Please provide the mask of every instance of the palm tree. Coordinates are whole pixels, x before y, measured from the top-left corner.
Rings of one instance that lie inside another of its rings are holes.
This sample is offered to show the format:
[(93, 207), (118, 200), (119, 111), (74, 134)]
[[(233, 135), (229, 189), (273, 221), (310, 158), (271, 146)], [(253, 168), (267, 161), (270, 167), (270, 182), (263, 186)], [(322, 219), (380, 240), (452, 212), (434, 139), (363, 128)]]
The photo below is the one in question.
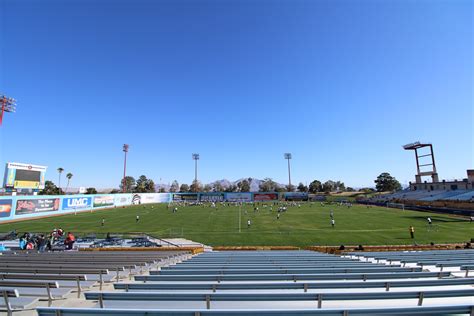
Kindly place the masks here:
[(68, 180), (65, 192), (65, 194), (67, 194), (70, 181), (73, 176), (73, 174), (71, 173), (67, 173), (66, 177)]
[(61, 192), (61, 175), (64, 170), (62, 167), (59, 167), (57, 170), (59, 174), (58, 189), (59, 187), (59, 195)]

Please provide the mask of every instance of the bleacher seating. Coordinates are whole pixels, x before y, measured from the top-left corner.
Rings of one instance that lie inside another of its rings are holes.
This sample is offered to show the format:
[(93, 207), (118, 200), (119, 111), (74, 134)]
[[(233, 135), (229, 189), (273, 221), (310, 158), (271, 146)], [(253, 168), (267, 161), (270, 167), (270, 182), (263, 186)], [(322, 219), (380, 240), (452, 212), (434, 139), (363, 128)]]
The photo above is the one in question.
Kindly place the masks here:
[[(434, 315), (457, 314), (470, 315), (474, 314), (474, 278), (454, 275), (465, 266), (456, 266), (448, 271), (441, 271), (437, 264), (444, 264), (469, 262), (474, 252), (465, 250), (453, 251), (401, 252), (355, 253), (339, 256), (307, 251), (246, 251), (210, 252), (197, 255), (183, 262), (149, 269), (145, 274), (135, 275), (133, 280), (127, 278), (115, 283), (113, 290), (99, 291), (95, 289), (85, 292), (86, 301), (97, 305), (91, 308), (43, 307), (37, 308), (39, 316), (62, 315), (257, 315)], [(417, 265), (427, 263), (434, 268), (426, 270), (427, 265)]]
[(67, 298), (73, 292), (77, 293), (77, 297), (81, 297), (81, 293), (96, 286), (98, 290), (102, 290), (104, 283), (113, 281), (117, 282), (123, 279), (129, 280), (133, 275), (155, 268), (160, 264), (169, 264), (175, 261), (176, 257), (182, 258), (190, 256), (187, 252), (178, 251), (172, 252), (145, 252), (137, 251), (129, 252), (125, 251), (112, 253), (106, 252), (64, 252), (58, 253), (20, 252), (16, 253), (5, 251), (0, 256), (0, 292), (2, 292), (3, 300), (0, 304), (0, 310), (4, 310), (9, 314), (16, 310), (32, 309), (38, 301), (47, 301), (50, 306), (55, 300)]

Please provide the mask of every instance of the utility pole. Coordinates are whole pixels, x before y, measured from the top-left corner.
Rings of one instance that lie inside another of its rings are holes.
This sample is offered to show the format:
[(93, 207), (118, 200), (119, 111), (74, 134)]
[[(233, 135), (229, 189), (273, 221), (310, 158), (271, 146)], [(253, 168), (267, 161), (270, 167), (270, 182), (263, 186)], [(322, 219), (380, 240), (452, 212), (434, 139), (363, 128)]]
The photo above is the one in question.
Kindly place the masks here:
[(128, 144), (124, 144), (123, 147), (123, 151), (125, 155), (124, 160), (124, 166), (123, 183), (123, 193), (126, 193), (126, 172), (127, 154), (129, 149), (129, 145)]

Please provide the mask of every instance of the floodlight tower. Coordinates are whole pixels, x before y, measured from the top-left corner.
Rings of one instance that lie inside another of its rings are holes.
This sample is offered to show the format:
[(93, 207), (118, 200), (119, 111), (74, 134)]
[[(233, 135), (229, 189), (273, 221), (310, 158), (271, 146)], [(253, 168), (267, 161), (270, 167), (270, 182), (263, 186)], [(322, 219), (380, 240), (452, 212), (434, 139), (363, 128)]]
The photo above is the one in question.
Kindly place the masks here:
[(123, 193), (127, 192), (126, 191), (126, 170), (127, 154), (129, 149), (129, 145), (128, 144), (124, 144), (123, 147), (123, 151), (125, 155), (124, 162), (124, 167), (123, 184)]
[(16, 100), (12, 98), (10, 98), (2, 94), (0, 94), (1, 109), (0, 120), (0, 127), (1, 125), (3, 120), (3, 116), (5, 112), (7, 112), (14, 113), (16, 110)]
[[(418, 141), (413, 143), (402, 146), (406, 150), (414, 150), (415, 154), (416, 162), (417, 166), (416, 183), (422, 183), (422, 176), (431, 176), (433, 182), (439, 182), (438, 174), (436, 168), (433, 147), (431, 143), (421, 143)], [(425, 147), (429, 147), (429, 152), (425, 154), (419, 155), (418, 150), (422, 148), (427, 148)], [(420, 158), (424, 157), (430, 157), (428, 162), (424, 164), (420, 164)], [(422, 171), (421, 168), (424, 167), (430, 167), (429, 170)]]
[(197, 163), (200, 158), (200, 155), (197, 153), (193, 153), (192, 156), (192, 158), (195, 162), (195, 180), (194, 180), (197, 185)]
[(291, 176), (290, 165), (290, 161), (292, 158), (292, 154), (290, 153), (284, 153), (284, 159), (287, 159), (288, 163), (288, 173), (289, 183), (288, 190), (292, 189), (291, 188)]

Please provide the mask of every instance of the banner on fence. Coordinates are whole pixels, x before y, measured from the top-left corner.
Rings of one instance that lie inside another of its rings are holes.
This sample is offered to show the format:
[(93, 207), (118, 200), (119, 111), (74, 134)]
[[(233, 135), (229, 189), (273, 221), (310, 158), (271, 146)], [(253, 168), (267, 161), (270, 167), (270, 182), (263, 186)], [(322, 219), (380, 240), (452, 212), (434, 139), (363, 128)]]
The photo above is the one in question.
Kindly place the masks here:
[(0, 200), (0, 218), (9, 217), (10, 217), (11, 213), (12, 204), (13, 200), (11, 199), (3, 199), (5, 200)]
[(93, 206), (94, 208), (99, 207), (113, 207), (114, 205), (115, 200), (113, 195), (107, 195), (103, 196), (95, 196), (94, 199)]
[(16, 206), (15, 215), (22, 215), (36, 213), (45, 212), (58, 211), (60, 207), (60, 198), (44, 198), (40, 199), (18, 199)]
[(77, 210), (86, 209), (92, 207), (92, 197), (71, 197), (69, 198), (63, 198), (62, 210)]
[(254, 193), (254, 201), (269, 201), (278, 200), (278, 193)]
[(252, 193), (248, 192), (241, 192), (237, 193), (226, 193), (225, 195), (225, 199), (230, 202), (252, 202)]
[(200, 201), (205, 202), (223, 202), (224, 200), (224, 193), (216, 192), (206, 192), (200, 194)]

